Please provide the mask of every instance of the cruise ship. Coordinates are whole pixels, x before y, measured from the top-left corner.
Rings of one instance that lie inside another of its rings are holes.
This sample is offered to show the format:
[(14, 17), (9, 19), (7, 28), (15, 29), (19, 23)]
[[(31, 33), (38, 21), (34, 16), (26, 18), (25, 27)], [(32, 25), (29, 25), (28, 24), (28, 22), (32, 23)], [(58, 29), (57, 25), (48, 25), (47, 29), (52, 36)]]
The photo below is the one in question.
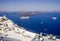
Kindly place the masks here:
[(27, 16), (23, 16), (19, 19), (29, 19), (31, 17)]
[[(11, 20), (9, 19), (4, 15), (5, 16), (0, 16), (0, 41), (60, 41), (60, 39), (59, 39), (55, 36), (52, 35), (52, 34), (44, 36), (42, 35), (43, 33), (38, 34), (33, 32), (28, 31), (22, 27), (21, 27), (16, 24)], [(26, 18), (21, 18), (24, 19)]]

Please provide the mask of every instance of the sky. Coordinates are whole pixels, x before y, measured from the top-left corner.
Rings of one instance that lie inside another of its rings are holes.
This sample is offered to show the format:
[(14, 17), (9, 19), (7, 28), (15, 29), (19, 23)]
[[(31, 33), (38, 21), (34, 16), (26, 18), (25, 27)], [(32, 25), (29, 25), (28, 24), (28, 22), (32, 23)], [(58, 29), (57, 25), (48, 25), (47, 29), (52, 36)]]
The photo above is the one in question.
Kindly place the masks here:
[(0, 11), (60, 11), (60, 0), (0, 0)]

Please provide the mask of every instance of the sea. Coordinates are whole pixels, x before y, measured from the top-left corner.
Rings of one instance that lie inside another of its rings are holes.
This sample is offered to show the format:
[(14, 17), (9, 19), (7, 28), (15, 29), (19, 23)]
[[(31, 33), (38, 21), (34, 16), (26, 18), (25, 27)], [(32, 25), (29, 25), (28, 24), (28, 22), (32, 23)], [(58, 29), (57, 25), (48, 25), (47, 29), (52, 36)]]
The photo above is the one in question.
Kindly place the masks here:
[(42, 32), (43, 33), (51, 34), (56, 35), (60, 35), (60, 13), (56, 12), (57, 13), (48, 12), (47, 14), (47, 12), (43, 14), (39, 13), (38, 15), (33, 15), (28, 17), (30, 18), (26, 19), (21, 19), (22, 16), (19, 14), (16, 13), (18, 12), (0, 12), (0, 16), (4, 16), (4, 15), (10, 19), (16, 24), (17, 24), (27, 30), (35, 33), (39, 33), (38, 34)]

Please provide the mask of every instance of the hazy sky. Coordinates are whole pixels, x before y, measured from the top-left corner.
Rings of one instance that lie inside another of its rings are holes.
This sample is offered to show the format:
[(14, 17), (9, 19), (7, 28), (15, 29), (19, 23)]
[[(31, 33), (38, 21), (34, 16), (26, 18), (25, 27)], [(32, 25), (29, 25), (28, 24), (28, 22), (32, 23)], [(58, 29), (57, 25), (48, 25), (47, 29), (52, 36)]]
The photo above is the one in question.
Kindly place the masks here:
[(60, 0), (0, 0), (0, 11), (60, 11)]

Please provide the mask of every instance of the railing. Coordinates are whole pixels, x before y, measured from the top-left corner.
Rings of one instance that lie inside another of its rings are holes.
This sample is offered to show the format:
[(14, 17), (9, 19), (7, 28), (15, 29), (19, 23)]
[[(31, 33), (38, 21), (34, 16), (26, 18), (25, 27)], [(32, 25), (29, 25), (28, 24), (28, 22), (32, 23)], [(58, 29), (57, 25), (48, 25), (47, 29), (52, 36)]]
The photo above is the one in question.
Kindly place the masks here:
[[(59, 35), (55, 35), (51, 34), (52, 35), (52, 36), (56, 36), (56, 38), (60, 39), (60, 36)], [(46, 33), (42, 33), (43, 36), (51, 35)]]

